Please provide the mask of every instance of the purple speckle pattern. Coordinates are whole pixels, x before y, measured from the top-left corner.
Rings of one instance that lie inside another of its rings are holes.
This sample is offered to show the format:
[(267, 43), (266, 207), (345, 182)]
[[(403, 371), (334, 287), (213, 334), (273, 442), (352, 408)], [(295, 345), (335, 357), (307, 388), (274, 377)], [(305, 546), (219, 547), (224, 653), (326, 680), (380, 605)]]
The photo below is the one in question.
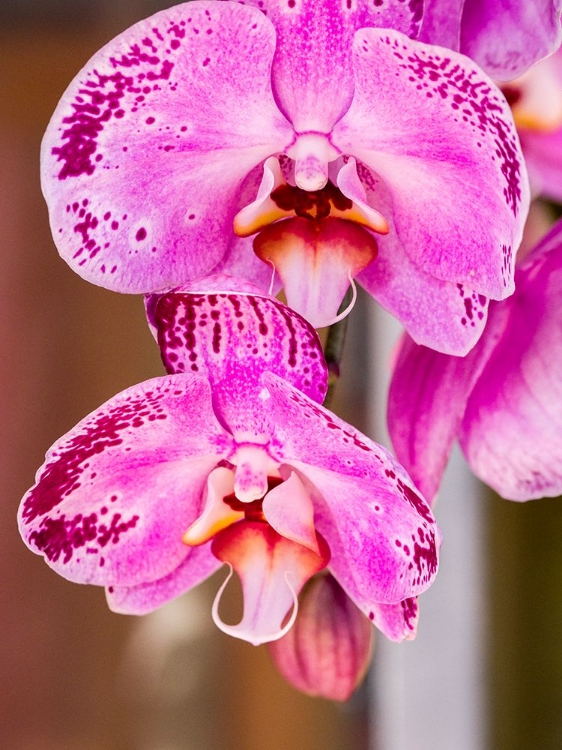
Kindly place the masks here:
[[(160, 537), (168, 535), (176, 520), (182, 526), (185, 516), (198, 510), (201, 490), (195, 490), (195, 511), (190, 506), (188, 495), (221, 458), (231, 451), (231, 442), (215, 419), (212, 409), (209, 384), (196, 375), (156, 378), (131, 388), (116, 396), (83, 420), (51, 448), (33, 486), (22, 500), (19, 517), (21, 533), (32, 550), (43, 555), (54, 568), (71, 579), (104, 584), (116, 578), (126, 584), (138, 583), (136, 569), (144, 566), (138, 552), (145, 546), (148, 551)], [(180, 541), (185, 525), (171, 538), (169, 547), (176, 559), (185, 553)], [(165, 558), (161, 553), (157, 559), (146, 563), (146, 568), (165, 573)], [(195, 477), (189, 460), (201, 461), (203, 475)], [(181, 498), (179, 505), (174, 505), (178, 491)], [(182, 481), (176, 479), (176, 466)]]
[(153, 292), (205, 275), (222, 259), (232, 235), (232, 219), (237, 209), (237, 191), (246, 175), (272, 153), (279, 152), (294, 139), (291, 125), (283, 118), (272, 96), (270, 68), (275, 42), (274, 29), (259, 11), (239, 5), (195, 0), (161, 12), (132, 26), (95, 54), (69, 86), (52, 117), (42, 144), (42, 188), (49, 207), (53, 236), (63, 258), (85, 279), (120, 292)]
[[(435, 54), (430, 48), (413, 50), (394, 37), (383, 37), (381, 41), (392, 48), (399, 67), (408, 71), (410, 81), (418, 91), (424, 92), (427, 98), (439, 97), (448, 102), (456, 120), (464, 123), (468, 131), (483, 139), (490, 139), (495, 144), (490, 156), (498, 166), (504, 179), (503, 195), (514, 216), (518, 214), (522, 196), (520, 154), (517, 136), (512, 124), (505, 117), (505, 103), (499, 91), (484, 79), (483, 75), (475, 68), (462, 67), (458, 60), (449, 58), (441, 52)], [(483, 146), (478, 140), (476, 145)]]
[[(461, 319), (461, 326), (476, 328), (478, 324), (482, 322), (486, 315), (486, 311), (489, 301), (486, 297), (471, 290), (467, 290), (464, 285), (459, 283), (457, 287), (464, 306), (465, 313)], [(506, 257), (504, 253), (504, 258)]]
[(262, 390), (261, 372), (271, 371), (283, 378), (318, 402), (323, 401), (327, 387), (327, 372), (319, 339), (314, 329), (296, 313), (275, 299), (248, 294), (223, 293), (209, 294), (170, 293), (160, 297), (153, 313), (162, 358), (168, 373), (195, 372), (205, 375), (214, 384), (225, 380), (254, 397)]

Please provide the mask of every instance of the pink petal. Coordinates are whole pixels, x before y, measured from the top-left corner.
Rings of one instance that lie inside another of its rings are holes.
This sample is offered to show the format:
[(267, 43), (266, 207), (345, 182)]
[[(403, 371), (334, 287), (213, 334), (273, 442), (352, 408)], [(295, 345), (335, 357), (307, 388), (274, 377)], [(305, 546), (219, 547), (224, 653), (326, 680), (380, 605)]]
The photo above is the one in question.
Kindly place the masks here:
[[(297, 595), (306, 581), (325, 566), (330, 555), (324, 542), (321, 557), (306, 547), (280, 536), (267, 523), (242, 521), (219, 532), (212, 542), (212, 551), (221, 561), (226, 562), (238, 573), (242, 583), (244, 606), (243, 618), (237, 626), (230, 626), (221, 621), (218, 612), (220, 598), (230, 576), (218, 592), (213, 609), (213, 616), (216, 624), (223, 632), (256, 645), (282, 637), (292, 624), (298, 608)], [(292, 605), (294, 610), (288, 622), (283, 623)]]
[(443, 281), (428, 274), (410, 259), (397, 233), (392, 214), (392, 199), (386, 186), (363, 164), (358, 164), (358, 171), (366, 190), (366, 197), (371, 205), (377, 205), (389, 219), (390, 230), (388, 234), (377, 238), (379, 253), (377, 259), (358, 276), (358, 281), (382, 306), (398, 318), (412, 338), (418, 343), (449, 354), (462, 355), (467, 353), (477, 341), (486, 323), (488, 300), (462, 284)]
[(475, 60), (488, 74), (496, 79), (504, 81), (518, 77), (539, 60), (554, 52), (562, 43), (562, 27), (560, 21), (562, 6), (561, 0), (534, 0), (533, 4), (525, 0), (496, 0), (492, 3), (483, 3), (476, 0), (466, 0), (463, 13), (461, 32), (461, 51)]
[(404, 640), (412, 640), (416, 637), (419, 614), (419, 610), (417, 597), (412, 597), (404, 600), (396, 604), (377, 604), (373, 606), (374, 617), (373, 622), (377, 628), (383, 632), (386, 637), (393, 641), (400, 642)]
[(390, 27), (416, 37), (421, 22), (423, 3), (419, 0), (407, 3), (396, 0), (382, 0), (376, 3), (360, 0), (348, 3), (330, 0), (251, 0), (247, 3), (261, 8), (274, 25), (277, 36), (277, 46), (272, 73), (274, 91), (281, 108), (298, 132), (309, 131), (328, 133), (350, 105), (353, 94), (353, 80), (351, 64), (351, 45), (355, 31), (366, 26)]
[(109, 608), (113, 611), (124, 614), (143, 615), (155, 610), (202, 582), (220, 567), (220, 563), (211, 552), (210, 543), (204, 546), (193, 548), (185, 547), (187, 554), (184, 560), (177, 568), (167, 575), (157, 580), (129, 587), (119, 586), (109, 586), (106, 590), (106, 596)]
[(370, 659), (374, 631), (368, 619), (357, 609), (332, 576), (321, 575), (314, 578), (303, 591), (299, 599), (300, 608), (295, 624), (284, 637), (269, 644), (268, 649), (276, 666), (281, 673), (294, 687), (310, 695), (318, 695), (333, 700), (345, 701), (349, 698), (364, 676)]
[(513, 257), (520, 240), (529, 202), (527, 178), (509, 108), (499, 90), (470, 60), (456, 53), (410, 41), (395, 31), (364, 29), (357, 33), (354, 44), (355, 94), (350, 109), (334, 129), (331, 142), (342, 151), (357, 157), (377, 173), (387, 185), (392, 197), (396, 232), (410, 258), (429, 274), (441, 280), (464, 284), (478, 293), (494, 298), (503, 298), (513, 291)]
[(276, 373), (318, 401), (322, 401), (326, 393), (327, 373), (320, 342), (313, 328), (293, 311), (273, 298), (244, 293), (221, 293), (213, 294), (169, 293), (160, 297), (151, 313), (158, 332), (158, 341), (167, 372), (190, 371), (205, 375), (212, 383), (215, 406), (234, 434), (268, 434), (271, 430), (270, 419), (266, 409), (261, 409), (263, 386), (260, 375), (266, 370)]
[(525, 156), (532, 188), (536, 194), (562, 204), (562, 127), (552, 132), (531, 131), (520, 130), (521, 140)]
[(75, 581), (103, 585), (133, 586), (166, 576), (186, 558), (188, 550), (180, 539), (199, 513), (207, 474), (230, 449), (230, 440), (214, 416), (209, 385), (202, 377), (180, 375), (150, 380), (120, 393), (86, 418), (52, 446), (32, 488), (22, 500), (19, 515), (20, 532), (30, 548), (45, 557), (47, 563), (63, 576)]
[(370, 264), (377, 254), (377, 245), (373, 236), (365, 229), (354, 222), (330, 217), (319, 221), (297, 218), (284, 220), (271, 225), (258, 234), (254, 242), (254, 248), (257, 255), (273, 265), (282, 282), (288, 305), (293, 308), (316, 328), (329, 326), (338, 315), (338, 309), (352, 278)]
[(465, 0), (425, 0), (422, 27), (418, 39), (423, 42), (448, 48), (458, 52), (460, 48), (460, 31), (462, 12), (465, 5)]
[(417, 493), (406, 473), (387, 451), (273, 375), (265, 373), (264, 380), (271, 395), (268, 405), (276, 424), (275, 437), (280, 446), (281, 461), (297, 471), (314, 504), (316, 529), (328, 542), (331, 552), (330, 570), (348, 594), (367, 616), (374, 618), (373, 603), (395, 603), (419, 593), (428, 587), (436, 574), (439, 534), (429, 507)]
[(195, 1), (160, 12), (128, 29), (96, 54), (71, 84), (53, 115), (42, 146), (42, 180), (55, 241), (63, 258), (86, 279), (118, 291), (130, 292), (155, 291), (205, 274), (221, 260), (232, 236), (231, 223), (238, 208), (237, 194), (247, 174), (269, 155), (283, 149), (293, 138), (292, 128), (278, 111), (271, 92), (270, 69), (275, 47), (275, 32), (270, 22), (259, 11), (233, 3)]
[(468, 398), (505, 326), (505, 306), (497, 305), (493, 309), (501, 314), (490, 316), (490, 321), (480, 341), (466, 357), (449, 356), (415, 344), (408, 336), (404, 337), (395, 365), (388, 398), (388, 428), (397, 457), (427, 499), (432, 502), (437, 492), (464, 414)]
[(483, 371), (470, 396), (460, 432), (460, 442), (470, 464), (477, 475), (504, 497), (515, 500), (525, 500), (562, 494), (562, 459), (560, 437), (562, 429), (562, 383), (559, 364), (562, 353), (562, 331), (559, 311), (562, 292), (562, 225), (560, 221), (549, 235), (528, 257), (523, 267), (518, 270), (516, 293), (508, 302), (509, 319), (503, 336), (489, 358)]

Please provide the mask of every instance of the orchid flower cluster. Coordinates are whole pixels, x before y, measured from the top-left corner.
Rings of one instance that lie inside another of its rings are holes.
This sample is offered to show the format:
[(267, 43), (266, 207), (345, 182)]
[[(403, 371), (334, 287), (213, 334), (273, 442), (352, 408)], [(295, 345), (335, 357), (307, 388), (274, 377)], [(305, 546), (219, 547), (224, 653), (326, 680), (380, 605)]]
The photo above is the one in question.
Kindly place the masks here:
[[(48, 125), (42, 148), (42, 179), (54, 240), (62, 257), (86, 280), (118, 292), (145, 294), (146, 315), (167, 374), (129, 388), (106, 402), (53, 445), (20, 507), (19, 526), (26, 544), (60, 574), (73, 581), (103, 586), (112, 611), (146, 614), (204, 580), (225, 563), (230, 570), (211, 607), (214, 621), (222, 631), (255, 644), (267, 643), (278, 669), (299, 689), (344, 701), (367, 669), (374, 625), (393, 641), (415, 637), (419, 597), (437, 573), (440, 534), (431, 509), (452, 442), (457, 436), (475, 472), (508, 497), (523, 499), (562, 492), (558, 431), (562, 402), (557, 367), (543, 352), (562, 344), (555, 311), (562, 251), (562, 228), (558, 228), (515, 269), (531, 194), (516, 126), (526, 106), (555, 129), (562, 127), (562, 105), (535, 109), (527, 80), (542, 65), (559, 65), (555, 56), (529, 68), (558, 49), (561, 39), (559, 2), (539, 0), (531, 14), (524, 0), (493, 4), (439, 0), (192, 0), (139, 22), (98, 51), (71, 83)], [(355, 279), (405, 326), (407, 333), (397, 360), (389, 401), (389, 426), (399, 460), (324, 407), (328, 372), (317, 328), (333, 325), (350, 311), (341, 302)], [(235, 571), (243, 591), (243, 619), (233, 626), (221, 617), (221, 595)], [(562, 182), (544, 176), (556, 197)], [(287, 305), (275, 297), (282, 288)]]

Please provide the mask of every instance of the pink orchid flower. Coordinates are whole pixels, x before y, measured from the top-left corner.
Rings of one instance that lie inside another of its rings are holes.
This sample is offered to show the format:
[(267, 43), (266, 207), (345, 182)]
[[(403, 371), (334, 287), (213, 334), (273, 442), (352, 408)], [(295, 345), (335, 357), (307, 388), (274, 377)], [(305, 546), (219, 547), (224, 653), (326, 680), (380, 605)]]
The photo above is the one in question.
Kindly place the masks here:
[(562, 203), (562, 49), (553, 55), (541, 61), (521, 77), (503, 87), (504, 94), (511, 105), (527, 166), (530, 180), (532, 193), (536, 196), (541, 196)]
[(528, 254), (516, 271), (516, 292), (509, 300), (491, 305), (488, 324), (481, 339), (471, 353), (463, 358), (446, 356), (416, 345), (407, 336), (403, 341), (394, 372), (389, 397), (388, 422), (394, 447), (399, 458), (427, 498), (432, 500), (437, 491), (453, 442), (457, 439), (474, 473), (505, 498), (520, 501), (562, 494), (562, 381), (559, 356), (562, 352), (562, 331), (560, 321), (560, 302), (562, 291), (562, 221)]
[(380, 303), (399, 318), (416, 341), (446, 352), (465, 353), (476, 343), (485, 323), (488, 298), (501, 299), (513, 292), (513, 264), (528, 206), (527, 177), (509, 107), (495, 85), (472, 61), (460, 54), (416, 41), (422, 13), (421, 1), (262, 0), (246, 3), (195, 0), (161, 12), (131, 27), (95, 54), (67, 89), (48, 127), (42, 147), (42, 181), (55, 241), (63, 258), (87, 280), (120, 292), (138, 293), (165, 290), (217, 271), (243, 277), (268, 290), (273, 268), (290, 304), (318, 328), (333, 321), (351, 279), (355, 277)]
[(395, 641), (411, 635), (416, 621), (407, 600), (429, 587), (436, 574), (439, 534), (430, 510), (405, 473), (389, 453), (320, 406), (326, 390), (326, 368), (317, 334), (307, 322), (273, 298), (248, 292), (249, 287), (238, 281), (230, 291), (211, 285), (150, 299), (149, 312), (169, 374), (129, 388), (100, 407), (54, 444), (20, 508), (20, 529), (25, 542), (60, 574), (73, 581), (104, 586), (111, 609), (136, 615), (151, 611), (206, 578), (225, 562), (240, 575), (245, 610), (239, 625), (224, 624), (219, 614), (220, 589), (213, 607), (213, 618), (222, 631), (257, 644), (277, 639), (287, 632), (297, 615), (297, 595), (306, 581), (321, 570), (328, 569), (363, 613)]
[(557, 50), (562, 41), (562, 27), (560, 17), (562, 6), (561, 0), (493, 0), (484, 3), (479, 0), (425, 0), (421, 40), (460, 51), (473, 59), (492, 77), (501, 81), (508, 81), (522, 75), (534, 64)]

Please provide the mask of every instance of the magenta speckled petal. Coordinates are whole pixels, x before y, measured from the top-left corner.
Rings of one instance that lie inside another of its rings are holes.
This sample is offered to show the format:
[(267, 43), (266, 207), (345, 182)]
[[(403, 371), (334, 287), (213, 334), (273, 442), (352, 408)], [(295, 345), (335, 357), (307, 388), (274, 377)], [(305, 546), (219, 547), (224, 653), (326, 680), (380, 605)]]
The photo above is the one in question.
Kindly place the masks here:
[(562, 378), (560, 364), (562, 356), (562, 327), (560, 317), (560, 300), (562, 296), (562, 222), (552, 232), (529, 256), (516, 275), (516, 292), (509, 302), (509, 320), (503, 336), (490, 357), (469, 399), (460, 433), (460, 443), (472, 468), (479, 477), (507, 499), (526, 500), (547, 496), (556, 496), (562, 494)]
[(22, 536), (32, 550), (43, 555), (50, 566), (70, 580), (101, 585), (133, 586), (169, 575), (189, 553), (180, 538), (200, 512), (207, 474), (228, 451), (232, 442), (213, 414), (209, 384), (202, 376), (176, 375), (150, 380), (120, 393), (91, 414), (53, 445), (37, 475), (35, 486), (25, 495), (20, 506), (19, 523)]
[(373, 606), (374, 617), (373, 622), (378, 629), (388, 638), (393, 641), (398, 642), (405, 640), (412, 640), (416, 637), (419, 614), (419, 609), (417, 597), (413, 597), (404, 600), (396, 604), (377, 604)]
[(495, 85), (467, 57), (411, 41), (399, 33), (387, 30), (364, 29), (356, 34), (354, 45), (355, 93), (351, 107), (334, 129), (332, 141), (336, 147), (364, 162), (382, 178), (391, 193), (395, 230), (410, 258), (429, 274), (446, 281), (463, 284), (478, 293), (494, 298), (502, 298), (512, 293), (514, 253), (519, 244), (528, 207), (528, 182), (509, 107)]
[(259, 408), (263, 401), (260, 395), (263, 389), (261, 374), (266, 370), (274, 372), (319, 402), (323, 401), (327, 386), (327, 372), (320, 342), (314, 329), (291, 309), (271, 297), (235, 293), (199, 294), (170, 293), (160, 297), (153, 314), (158, 332), (158, 340), (163, 360), (168, 372), (195, 372), (205, 375), (212, 382), (215, 406), (233, 434), (269, 434), (271, 427), (267, 409)]
[(397, 29), (413, 37), (417, 36), (423, 11), (423, 0), (379, 0), (375, 3), (369, 0), (356, 0), (346, 3), (339, 0), (251, 0), (245, 3), (261, 8), (274, 25), (277, 35), (277, 44), (272, 73), (274, 91), (278, 102), (297, 132), (310, 131), (329, 133), (335, 123), (348, 108), (352, 98), (354, 86), (351, 62), (351, 45), (354, 33), (360, 28), (373, 26)]
[(449, 356), (415, 344), (408, 336), (404, 337), (394, 370), (388, 397), (388, 428), (397, 457), (429, 502), (432, 502), (438, 490), (450, 453), (451, 448), (457, 436), (471, 390), (483, 369), (488, 356), (501, 335), (505, 321), (506, 302), (492, 308), (500, 315), (490, 316), (489, 323), (481, 339), (472, 351), (465, 357)]
[(502, 81), (509, 80), (521, 75), (536, 62), (554, 52), (562, 43), (562, 28), (560, 20), (562, 5), (561, 0), (495, 0), (491, 2), (483, 3), (479, 0), (466, 0), (461, 24), (461, 51), (475, 60), (490, 76)]
[(429, 507), (417, 493), (407, 475), (388, 452), (275, 376), (267, 373), (264, 380), (271, 395), (267, 405), (276, 423), (274, 439), (280, 444), (284, 463), (297, 471), (314, 504), (316, 529), (329, 544), (332, 556), (329, 568), (347, 593), (367, 616), (374, 617), (372, 602), (394, 603), (422, 592), (430, 585), (437, 571), (437, 553), (439, 534)]
[(122, 292), (148, 292), (172, 286), (207, 273), (222, 259), (232, 235), (232, 220), (239, 207), (236, 195), (248, 173), (269, 155), (285, 148), (293, 139), (293, 130), (276, 107), (271, 90), (270, 69), (275, 47), (275, 32), (270, 21), (259, 11), (236, 4), (197, 0), (168, 9), (134, 25), (99, 51), (72, 82), (53, 115), (42, 145), (42, 186), (50, 209), (51, 227), (60, 253), (73, 269), (92, 282)]
[(366, 191), (369, 204), (376, 205), (388, 218), (390, 230), (387, 235), (377, 236), (378, 258), (356, 277), (363, 287), (386, 309), (399, 319), (410, 335), (417, 343), (448, 354), (464, 355), (473, 347), (481, 334), (486, 322), (488, 301), (483, 295), (479, 295), (462, 284), (443, 281), (428, 274), (409, 258), (397, 233), (392, 214), (392, 199), (387, 188), (364, 164), (358, 164), (358, 171)]
[(106, 589), (106, 596), (108, 605), (112, 611), (124, 614), (143, 615), (155, 610), (202, 582), (221, 566), (221, 562), (215, 558), (210, 549), (210, 543), (199, 547), (190, 548), (185, 546), (186, 558), (178, 567), (166, 576), (157, 580), (129, 587), (117, 586), (111, 586)]

